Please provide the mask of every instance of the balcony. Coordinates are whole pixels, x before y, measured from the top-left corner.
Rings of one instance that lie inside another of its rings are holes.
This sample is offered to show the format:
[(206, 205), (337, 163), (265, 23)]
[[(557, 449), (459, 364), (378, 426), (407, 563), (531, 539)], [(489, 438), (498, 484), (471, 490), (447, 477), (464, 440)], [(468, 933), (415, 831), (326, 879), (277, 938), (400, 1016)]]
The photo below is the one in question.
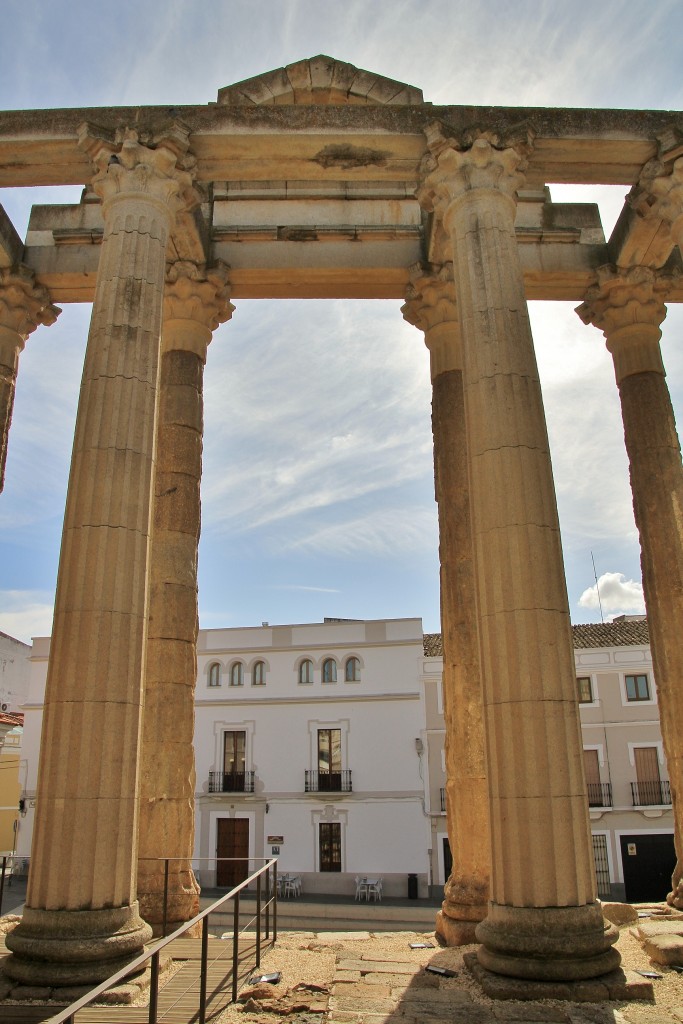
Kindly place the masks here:
[(305, 771), (305, 792), (342, 792), (344, 793), (352, 791), (352, 774), (350, 770), (340, 771), (331, 771), (318, 770), (314, 771)]
[(631, 782), (632, 800), (633, 807), (671, 805), (670, 784), (668, 780), (654, 780), (650, 781)]
[(209, 793), (254, 793), (254, 771), (239, 772), (228, 773), (220, 772), (209, 772)]
[(607, 783), (588, 783), (587, 786), (589, 807), (612, 807), (613, 805), (611, 784)]

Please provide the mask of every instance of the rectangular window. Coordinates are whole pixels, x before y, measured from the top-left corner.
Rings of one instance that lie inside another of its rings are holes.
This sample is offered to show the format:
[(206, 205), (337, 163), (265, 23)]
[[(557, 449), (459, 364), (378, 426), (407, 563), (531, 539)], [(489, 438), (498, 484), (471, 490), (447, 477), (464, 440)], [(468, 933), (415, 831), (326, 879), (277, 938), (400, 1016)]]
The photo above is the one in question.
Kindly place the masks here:
[(233, 775), (240, 774), (243, 776), (245, 769), (246, 731), (232, 731), (224, 733), (224, 773)]
[(577, 681), (578, 697), (579, 703), (592, 703), (593, 701), (591, 677), (578, 677)]
[(628, 702), (650, 700), (650, 694), (649, 683), (647, 674), (636, 674), (634, 675), (626, 675), (625, 680), (626, 694)]
[(341, 872), (341, 823), (320, 822), (319, 827), (319, 863), (321, 872)]

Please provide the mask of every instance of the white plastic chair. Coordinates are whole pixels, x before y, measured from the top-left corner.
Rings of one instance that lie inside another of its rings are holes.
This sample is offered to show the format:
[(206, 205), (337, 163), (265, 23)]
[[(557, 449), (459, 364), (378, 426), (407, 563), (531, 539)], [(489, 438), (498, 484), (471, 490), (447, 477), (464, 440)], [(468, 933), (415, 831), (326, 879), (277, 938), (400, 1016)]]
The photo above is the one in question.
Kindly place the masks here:
[(355, 880), (356, 888), (355, 899), (360, 901), (361, 900), (368, 897), (368, 891), (366, 879), (356, 875)]

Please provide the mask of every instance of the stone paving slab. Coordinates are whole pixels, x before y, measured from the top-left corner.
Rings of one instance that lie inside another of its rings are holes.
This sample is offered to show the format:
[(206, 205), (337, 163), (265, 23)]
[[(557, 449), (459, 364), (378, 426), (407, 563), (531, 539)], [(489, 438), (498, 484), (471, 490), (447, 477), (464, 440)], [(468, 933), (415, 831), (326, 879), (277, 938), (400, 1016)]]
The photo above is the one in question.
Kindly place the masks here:
[(640, 939), (645, 939), (664, 934), (679, 935), (683, 935), (683, 919), (677, 920), (653, 920), (651, 919), (634, 926), (630, 931)]

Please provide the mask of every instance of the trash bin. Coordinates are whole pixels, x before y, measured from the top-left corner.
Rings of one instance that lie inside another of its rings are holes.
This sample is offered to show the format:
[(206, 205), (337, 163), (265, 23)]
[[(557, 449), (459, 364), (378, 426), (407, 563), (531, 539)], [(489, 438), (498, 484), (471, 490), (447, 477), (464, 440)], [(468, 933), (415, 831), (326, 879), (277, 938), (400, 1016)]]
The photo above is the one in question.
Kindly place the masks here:
[(418, 883), (417, 874), (413, 873), (408, 875), (408, 899), (418, 899)]

